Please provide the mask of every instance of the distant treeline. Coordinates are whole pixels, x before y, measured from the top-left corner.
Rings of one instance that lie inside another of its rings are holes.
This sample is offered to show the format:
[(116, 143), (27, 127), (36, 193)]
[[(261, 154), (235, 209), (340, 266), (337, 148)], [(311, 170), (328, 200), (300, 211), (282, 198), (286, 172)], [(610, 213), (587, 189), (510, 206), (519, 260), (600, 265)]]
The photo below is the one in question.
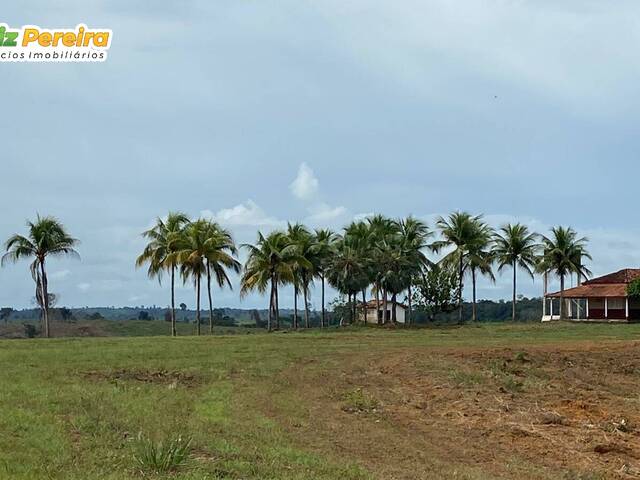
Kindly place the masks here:
[[(98, 307), (70, 308), (63, 307), (52, 309), (52, 318), (58, 321), (97, 320), (168, 320), (170, 309), (158, 307)], [(251, 309), (222, 308), (213, 310), (217, 324), (229, 326), (234, 325), (252, 327), (263, 327), (268, 315), (268, 309)], [(478, 321), (498, 322), (511, 320), (511, 301), (480, 300), (477, 304)], [(541, 298), (530, 298), (523, 297), (518, 302), (519, 319), (523, 321), (540, 321), (542, 314), (542, 303)], [(24, 309), (14, 310), (2, 321), (30, 321), (40, 319), (41, 309)], [(184, 309), (176, 311), (176, 321), (194, 323), (196, 315), (194, 310)], [(448, 313), (440, 313), (436, 315), (434, 321), (440, 323), (454, 323), (458, 321), (458, 316), (456, 310)], [(429, 323), (429, 317), (427, 313), (418, 309), (413, 311), (414, 323), (423, 324)], [(292, 321), (293, 309), (282, 309), (283, 327), (287, 328)], [(468, 320), (471, 316), (471, 302), (464, 302), (464, 318)], [(310, 317), (311, 324), (320, 323), (320, 312), (312, 311)], [(328, 312), (331, 324), (336, 325), (340, 323), (340, 319), (335, 317), (332, 312)]]

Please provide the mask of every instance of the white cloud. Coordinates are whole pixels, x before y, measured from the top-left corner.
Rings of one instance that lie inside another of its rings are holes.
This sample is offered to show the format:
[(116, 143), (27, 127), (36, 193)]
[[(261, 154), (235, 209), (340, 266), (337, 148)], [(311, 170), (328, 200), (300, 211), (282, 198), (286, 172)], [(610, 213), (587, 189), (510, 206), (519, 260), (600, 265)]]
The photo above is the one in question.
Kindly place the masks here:
[(307, 164), (303, 162), (299, 167), (297, 176), (289, 187), (294, 196), (302, 200), (311, 200), (316, 196), (319, 190), (319, 182), (311, 168)]
[(267, 215), (262, 208), (257, 205), (253, 200), (249, 199), (247, 201), (230, 208), (222, 209), (215, 213), (209, 210), (202, 211), (201, 214), (204, 218), (209, 218), (218, 222), (226, 226), (243, 226), (266, 227), (280, 227), (287, 223), (274, 217)]
[(348, 212), (346, 208), (342, 206), (332, 207), (325, 203), (318, 203), (308, 209), (311, 215), (305, 219), (310, 223), (319, 223), (321, 224), (333, 222), (346, 217)]
[(362, 213), (356, 214), (353, 216), (353, 220), (356, 221), (366, 220), (368, 218), (374, 216), (374, 213), (372, 212), (368, 212), (370, 213)]
[(85, 282), (77, 284), (77, 287), (80, 291), (85, 292), (89, 291), (91, 287), (91, 284), (89, 283), (83, 283)]

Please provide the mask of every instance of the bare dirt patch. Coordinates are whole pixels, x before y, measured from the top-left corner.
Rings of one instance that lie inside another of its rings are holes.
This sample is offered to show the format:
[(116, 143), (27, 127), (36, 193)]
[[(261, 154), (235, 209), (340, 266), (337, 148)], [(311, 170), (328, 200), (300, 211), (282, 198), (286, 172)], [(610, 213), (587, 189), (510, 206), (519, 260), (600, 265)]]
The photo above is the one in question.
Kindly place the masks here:
[[(303, 429), (298, 425), (290, 430), (302, 442), (314, 437), (312, 448), (337, 450), (360, 463), (384, 479), (446, 478), (591, 479), (614, 478), (640, 478), (640, 349), (637, 344), (616, 344), (576, 348), (552, 347), (519, 349), (451, 350), (416, 349), (354, 356), (340, 362), (339, 371), (330, 376), (313, 369), (288, 370), (283, 383), (296, 390), (310, 413)], [(277, 409), (265, 401), (265, 408), (272, 417), (282, 416)], [(353, 415), (368, 410), (361, 405), (375, 405), (376, 415)], [(280, 417), (286, 426), (290, 419)]]

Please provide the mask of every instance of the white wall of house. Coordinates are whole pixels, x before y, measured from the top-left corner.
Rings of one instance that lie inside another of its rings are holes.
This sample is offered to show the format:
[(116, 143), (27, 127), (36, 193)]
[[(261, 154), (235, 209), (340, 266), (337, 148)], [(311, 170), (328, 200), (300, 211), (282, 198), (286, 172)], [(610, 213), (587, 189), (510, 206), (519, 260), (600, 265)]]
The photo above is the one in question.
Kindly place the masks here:
[[(369, 306), (367, 309), (367, 314), (366, 323), (378, 324), (378, 315), (374, 306)], [(396, 321), (403, 324), (405, 323), (406, 311), (405, 307), (398, 304), (396, 307)], [(390, 321), (392, 318), (392, 312), (393, 306), (390, 301), (387, 306), (387, 314)], [(363, 312), (359, 312), (359, 320), (362, 321)], [(383, 307), (382, 304), (379, 308), (380, 315), (381, 313), (382, 315)]]

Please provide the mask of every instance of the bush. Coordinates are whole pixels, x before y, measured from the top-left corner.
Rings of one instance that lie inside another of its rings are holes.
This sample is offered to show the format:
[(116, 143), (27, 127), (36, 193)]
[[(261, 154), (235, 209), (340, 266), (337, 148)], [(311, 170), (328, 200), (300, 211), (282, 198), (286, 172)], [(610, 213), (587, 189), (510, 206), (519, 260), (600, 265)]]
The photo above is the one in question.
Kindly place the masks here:
[(141, 470), (156, 473), (164, 473), (173, 471), (186, 462), (189, 454), (191, 442), (191, 438), (183, 438), (179, 436), (171, 438), (164, 442), (156, 442), (139, 434), (137, 441), (137, 450), (134, 457)]
[(35, 338), (35, 337), (38, 333), (38, 332), (35, 326), (31, 324), (25, 323), (24, 326), (24, 332), (26, 337), (29, 338)]
[(627, 293), (630, 298), (640, 298), (640, 278), (638, 278), (630, 282), (627, 286)]

